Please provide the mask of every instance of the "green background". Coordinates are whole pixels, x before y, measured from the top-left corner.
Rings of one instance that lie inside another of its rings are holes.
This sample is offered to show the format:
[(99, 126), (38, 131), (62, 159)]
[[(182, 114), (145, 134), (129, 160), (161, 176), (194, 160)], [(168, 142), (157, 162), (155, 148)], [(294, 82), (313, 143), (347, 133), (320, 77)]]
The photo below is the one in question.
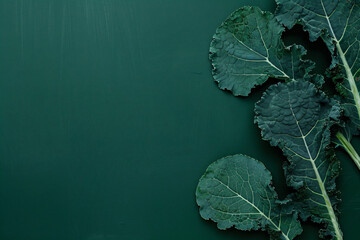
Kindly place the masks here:
[[(253, 123), (253, 106), (265, 88), (259, 89), (249, 98), (236, 98), (227, 92), (220, 91), (212, 80), (208, 55), (209, 42), (216, 28), (233, 10), (245, 5), (258, 5), (264, 10), (274, 10), (276, 4), (271, 0), (226, 0), (152, 0), (62, 0), (0, 0), (0, 240), (98, 240), (223, 239), (268, 239), (265, 233), (216, 230), (216, 225), (199, 217), (194, 194), (198, 180), (210, 163), (223, 156), (242, 152), (263, 161), (274, 177), (274, 185), (282, 198), (287, 192), (281, 166), (284, 159), (279, 151), (261, 139), (259, 131)], [(342, 198), (340, 223), (346, 239), (360, 239), (360, 232), (357, 226), (360, 221), (360, 175), (351, 161), (344, 153), (338, 152), (343, 167), (338, 183)], [(322, 45), (310, 47), (309, 57), (317, 60), (328, 56)], [(305, 234), (296, 239), (317, 239), (317, 225), (305, 224)], [(303, 41), (307, 36), (293, 37), (294, 32), (287, 35), (287, 41)], [(319, 71), (329, 63), (328, 59), (319, 63)], [(355, 146), (360, 149), (360, 140), (355, 140)]]

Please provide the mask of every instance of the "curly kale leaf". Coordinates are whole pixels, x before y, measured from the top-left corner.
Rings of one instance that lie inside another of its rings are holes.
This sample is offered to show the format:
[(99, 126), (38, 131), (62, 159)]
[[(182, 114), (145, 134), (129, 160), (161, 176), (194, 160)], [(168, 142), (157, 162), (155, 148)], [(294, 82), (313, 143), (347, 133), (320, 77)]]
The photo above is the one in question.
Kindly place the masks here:
[(241, 154), (223, 158), (213, 163), (209, 166), (199, 182), (196, 193), (197, 202), (200, 207), (200, 214), (206, 220), (210, 219), (218, 223), (218, 229), (227, 229), (233, 227), (240, 230), (258, 230), (267, 231), (271, 235), (272, 239), (278, 239), (289, 240), (300, 234), (302, 231), (301, 225), (297, 219), (297, 211), (294, 211), (289, 201), (279, 201), (277, 194), (271, 184), (272, 177), (270, 173), (261, 162), (247, 156)]
[(295, 45), (289, 47), (285, 47), (281, 39), (281, 35), (284, 30), (272, 13), (262, 11), (256, 7), (243, 7), (232, 13), (222, 24), (216, 31), (210, 46), (210, 58), (213, 68), (213, 76), (221, 89), (230, 90), (236, 96), (247, 96), (255, 86), (263, 84), (267, 79), (272, 78), (287, 80), (301, 79), (305, 77), (310, 77), (310, 71), (314, 68), (314, 64), (308, 60), (302, 60), (302, 57), (307, 53), (303, 47)]
[[(292, 28), (297, 23), (302, 24), (304, 29), (309, 32), (310, 40), (313, 41), (320, 37), (324, 40), (330, 50), (333, 54), (333, 63), (331, 67), (338, 66), (333, 70), (337, 71), (336, 75), (341, 75), (341, 81), (337, 81), (337, 89), (342, 98), (341, 100), (345, 115), (349, 118), (347, 129), (351, 129), (351, 134), (347, 136), (349, 140), (352, 135), (358, 135), (360, 127), (360, 96), (358, 90), (359, 86), (360, 68), (360, 1), (356, 0), (277, 0), (278, 5), (277, 12), (277, 19), (288, 28)], [(338, 72), (339, 67), (342, 70)]]
[(325, 229), (321, 235), (329, 235), (342, 240), (342, 234), (336, 216), (336, 205), (337, 201), (336, 197), (335, 180), (339, 171), (339, 163), (329, 147), (331, 140), (330, 128), (338, 119), (340, 115), (340, 107), (339, 103), (333, 100), (329, 100), (326, 96), (318, 91), (313, 84), (305, 81), (299, 81), (297, 82), (283, 83), (271, 86), (256, 105), (255, 109), (256, 115), (255, 121), (259, 126), (264, 139), (270, 141), (272, 146), (278, 146), (288, 158), (289, 164), (285, 169), (288, 185), (297, 190), (296, 197), (302, 207), (302, 217), (305, 219), (310, 216), (313, 221), (325, 224)]

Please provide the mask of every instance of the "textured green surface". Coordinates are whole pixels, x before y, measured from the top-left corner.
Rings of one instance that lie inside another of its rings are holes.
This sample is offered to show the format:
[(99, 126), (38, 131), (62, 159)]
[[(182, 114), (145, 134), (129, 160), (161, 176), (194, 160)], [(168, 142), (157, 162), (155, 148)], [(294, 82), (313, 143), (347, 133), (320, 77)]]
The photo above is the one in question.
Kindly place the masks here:
[(352, 133), (356, 135), (360, 125), (360, 96), (358, 91), (359, 85), (358, 78), (360, 74), (360, 18), (360, 2), (356, 0), (307, 0), (303, 1), (295, 0), (277, 0), (279, 6), (277, 9), (277, 17), (279, 21), (289, 28), (293, 27), (295, 23), (299, 22), (308, 33), (311, 41), (313, 41), (320, 37), (327, 43), (330, 51), (337, 50), (333, 55), (333, 65), (339, 68), (334, 70), (342, 72), (341, 76), (345, 79), (338, 87), (343, 96), (342, 100), (346, 115), (350, 118), (350, 128)]
[[(115, 240), (204, 239), (208, 240), (269, 239), (265, 233), (218, 230), (214, 223), (202, 219), (199, 215), (194, 194), (199, 179), (208, 165), (221, 157), (238, 153), (243, 153), (263, 161), (272, 174), (275, 187), (282, 199), (286, 190), (281, 165), (284, 159), (281, 153), (262, 140), (253, 120), (254, 104), (261, 96), (257, 93), (246, 99), (237, 99), (230, 94), (219, 90), (213, 82), (208, 55), (209, 45), (215, 30), (227, 16), (237, 8), (246, 5), (258, 5), (264, 10), (274, 10), (275, 2), (268, 0), (239, 1), (161, 0), (148, 1), (144, 0), (51, 0), (0, 0), (0, 240)], [(342, 168), (338, 183), (343, 201), (339, 205), (342, 230), (346, 239), (360, 239), (360, 233), (353, 224), (360, 221), (360, 193), (354, 189), (360, 189), (360, 176), (350, 159), (340, 151)], [(299, 239), (317, 239), (317, 228), (307, 226)], [(353, 140), (355, 147), (360, 147), (358, 139)]]
[(256, 105), (255, 109), (256, 115), (256, 121), (261, 129), (263, 138), (270, 141), (271, 145), (280, 147), (284, 153), (288, 158), (290, 165), (285, 167), (288, 185), (298, 190), (297, 197), (301, 203), (302, 207), (301, 215), (305, 219), (311, 216), (312, 221), (325, 224), (327, 231), (325, 235), (335, 235), (342, 239), (341, 232), (336, 215), (336, 196), (335, 180), (339, 171), (339, 161), (333, 157), (333, 152), (327, 148), (331, 142), (330, 129), (334, 121), (337, 121), (340, 116), (340, 104), (334, 101), (330, 101), (324, 94), (319, 93), (313, 84), (303, 81), (284, 83), (271, 86), (264, 94), (260, 101)]
[(250, 93), (252, 88), (262, 84), (271, 77), (286, 80), (303, 78), (313, 68), (313, 64), (308, 61), (302, 61), (301, 59), (307, 52), (302, 48), (297, 46), (285, 47), (281, 39), (281, 34), (284, 32), (285, 28), (279, 24), (272, 13), (263, 11), (257, 7), (245, 7), (237, 10), (228, 17), (216, 31), (210, 46), (210, 58), (213, 68), (213, 74), (215, 81), (219, 83), (219, 88), (229, 90), (236, 96), (246, 96)]
[(196, 194), (197, 203), (200, 207), (200, 214), (206, 220), (210, 219), (218, 223), (218, 229), (227, 229), (233, 227), (242, 231), (257, 230), (268, 231), (271, 235), (273, 239), (278, 239), (289, 240), (300, 234), (302, 231), (297, 212), (293, 212), (288, 203), (279, 201), (277, 194), (271, 184), (272, 179), (271, 174), (262, 163), (252, 158), (245, 155), (238, 154), (220, 159), (209, 166), (201, 179), (200, 179)]

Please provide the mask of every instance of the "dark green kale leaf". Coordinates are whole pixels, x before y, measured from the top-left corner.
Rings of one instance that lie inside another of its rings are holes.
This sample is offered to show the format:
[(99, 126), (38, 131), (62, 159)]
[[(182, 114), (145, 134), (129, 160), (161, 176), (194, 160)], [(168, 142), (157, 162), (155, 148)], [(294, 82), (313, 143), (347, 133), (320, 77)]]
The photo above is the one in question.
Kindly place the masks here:
[[(309, 34), (310, 40), (313, 41), (320, 37), (324, 40), (332, 54), (332, 67), (336, 74), (334, 74), (338, 92), (341, 97), (342, 108), (344, 109), (344, 115), (349, 119), (345, 123), (345, 128), (339, 133), (345, 137), (341, 140), (346, 140), (348, 145), (352, 135), (359, 135), (360, 125), (360, 97), (358, 89), (359, 88), (360, 66), (360, 0), (276, 0), (278, 4), (276, 14), (279, 21), (288, 28), (292, 28), (296, 23), (300, 23)], [(360, 158), (353, 158), (356, 164), (360, 164)], [(346, 145), (341, 143), (346, 151), (350, 152)]]
[(267, 79), (272, 78), (287, 80), (303, 79), (309, 76), (310, 71), (314, 68), (314, 64), (307, 60), (302, 60), (302, 57), (307, 53), (303, 47), (295, 45), (289, 47), (285, 47), (281, 39), (281, 35), (284, 30), (272, 13), (262, 11), (256, 7), (243, 7), (232, 13), (222, 24), (216, 31), (210, 46), (210, 58), (213, 68), (213, 76), (221, 89), (230, 90), (236, 96), (247, 96), (255, 86), (263, 84)]
[(276, 192), (271, 184), (272, 178), (270, 173), (261, 162), (247, 156), (241, 154), (223, 158), (213, 163), (209, 166), (199, 182), (196, 193), (197, 202), (200, 207), (200, 214), (206, 220), (210, 219), (218, 223), (218, 229), (227, 229), (233, 227), (240, 230), (259, 230), (266, 231), (271, 235), (272, 239), (278, 239), (289, 240), (300, 234), (302, 231), (301, 225), (297, 219), (297, 214), (290, 202), (286, 201), (280, 202)]
[(297, 190), (296, 197), (302, 207), (302, 216), (304, 220), (310, 217), (313, 221), (325, 224), (325, 229), (321, 235), (329, 235), (337, 239), (342, 239), (342, 234), (338, 223), (335, 209), (337, 201), (336, 197), (335, 180), (339, 171), (339, 163), (330, 147), (331, 140), (330, 127), (335, 124), (340, 116), (340, 104), (334, 100), (330, 100), (322, 93), (318, 91), (314, 85), (306, 81), (296, 81), (298, 82), (282, 83), (273, 85), (266, 91), (261, 99), (256, 105), (255, 109), (256, 115), (255, 122), (258, 124), (264, 139), (270, 141), (271, 145), (279, 147), (288, 158), (289, 163), (285, 170), (288, 185)]

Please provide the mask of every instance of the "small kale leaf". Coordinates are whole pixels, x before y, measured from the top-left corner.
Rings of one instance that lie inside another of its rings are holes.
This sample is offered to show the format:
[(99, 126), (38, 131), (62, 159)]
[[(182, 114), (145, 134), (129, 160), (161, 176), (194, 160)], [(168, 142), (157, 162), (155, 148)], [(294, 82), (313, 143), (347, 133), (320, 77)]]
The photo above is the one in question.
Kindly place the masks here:
[(240, 230), (258, 230), (267, 231), (273, 239), (291, 240), (302, 232), (301, 224), (297, 219), (297, 212), (291, 207), (291, 201), (279, 201), (277, 194), (271, 184), (272, 178), (270, 173), (261, 162), (247, 156), (240, 154), (223, 158), (211, 164), (201, 178), (198, 185), (196, 193), (197, 204), (200, 206), (200, 213), (203, 218), (207, 220), (211, 219), (217, 223), (219, 229), (227, 229), (233, 227)]
[(340, 105), (337, 101), (327, 98), (324, 93), (319, 92), (313, 84), (306, 81), (296, 81), (298, 82), (280, 83), (269, 87), (255, 107), (256, 116), (255, 121), (258, 124), (264, 139), (270, 141), (271, 145), (279, 147), (288, 158), (289, 164), (285, 167), (285, 171), (288, 185), (297, 190), (296, 197), (302, 208), (302, 218), (306, 219), (311, 216), (311, 219), (315, 222), (325, 224), (325, 229), (321, 235), (329, 235), (338, 239), (342, 239), (342, 234), (336, 216), (336, 205), (337, 201), (336, 197), (335, 180), (339, 171), (339, 161), (334, 157), (334, 153), (329, 146), (331, 142), (330, 127), (339, 120), (340, 114)]
[(211, 43), (209, 57), (211, 61), (213, 69), (212, 73), (215, 80), (221, 89), (229, 90), (236, 96), (247, 96), (255, 86), (263, 84), (269, 78), (274, 78), (286, 80), (293, 80), (303, 78), (310, 77), (310, 72), (314, 67), (314, 63), (308, 60), (302, 60), (302, 57), (306, 54), (306, 50), (302, 46), (293, 45), (286, 48), (282, 41), (281, 36), (284, 28), (276, 19), (272, 13), (262, 11), (257, 7), (243, 7), (234, 12), (218, 27)]

